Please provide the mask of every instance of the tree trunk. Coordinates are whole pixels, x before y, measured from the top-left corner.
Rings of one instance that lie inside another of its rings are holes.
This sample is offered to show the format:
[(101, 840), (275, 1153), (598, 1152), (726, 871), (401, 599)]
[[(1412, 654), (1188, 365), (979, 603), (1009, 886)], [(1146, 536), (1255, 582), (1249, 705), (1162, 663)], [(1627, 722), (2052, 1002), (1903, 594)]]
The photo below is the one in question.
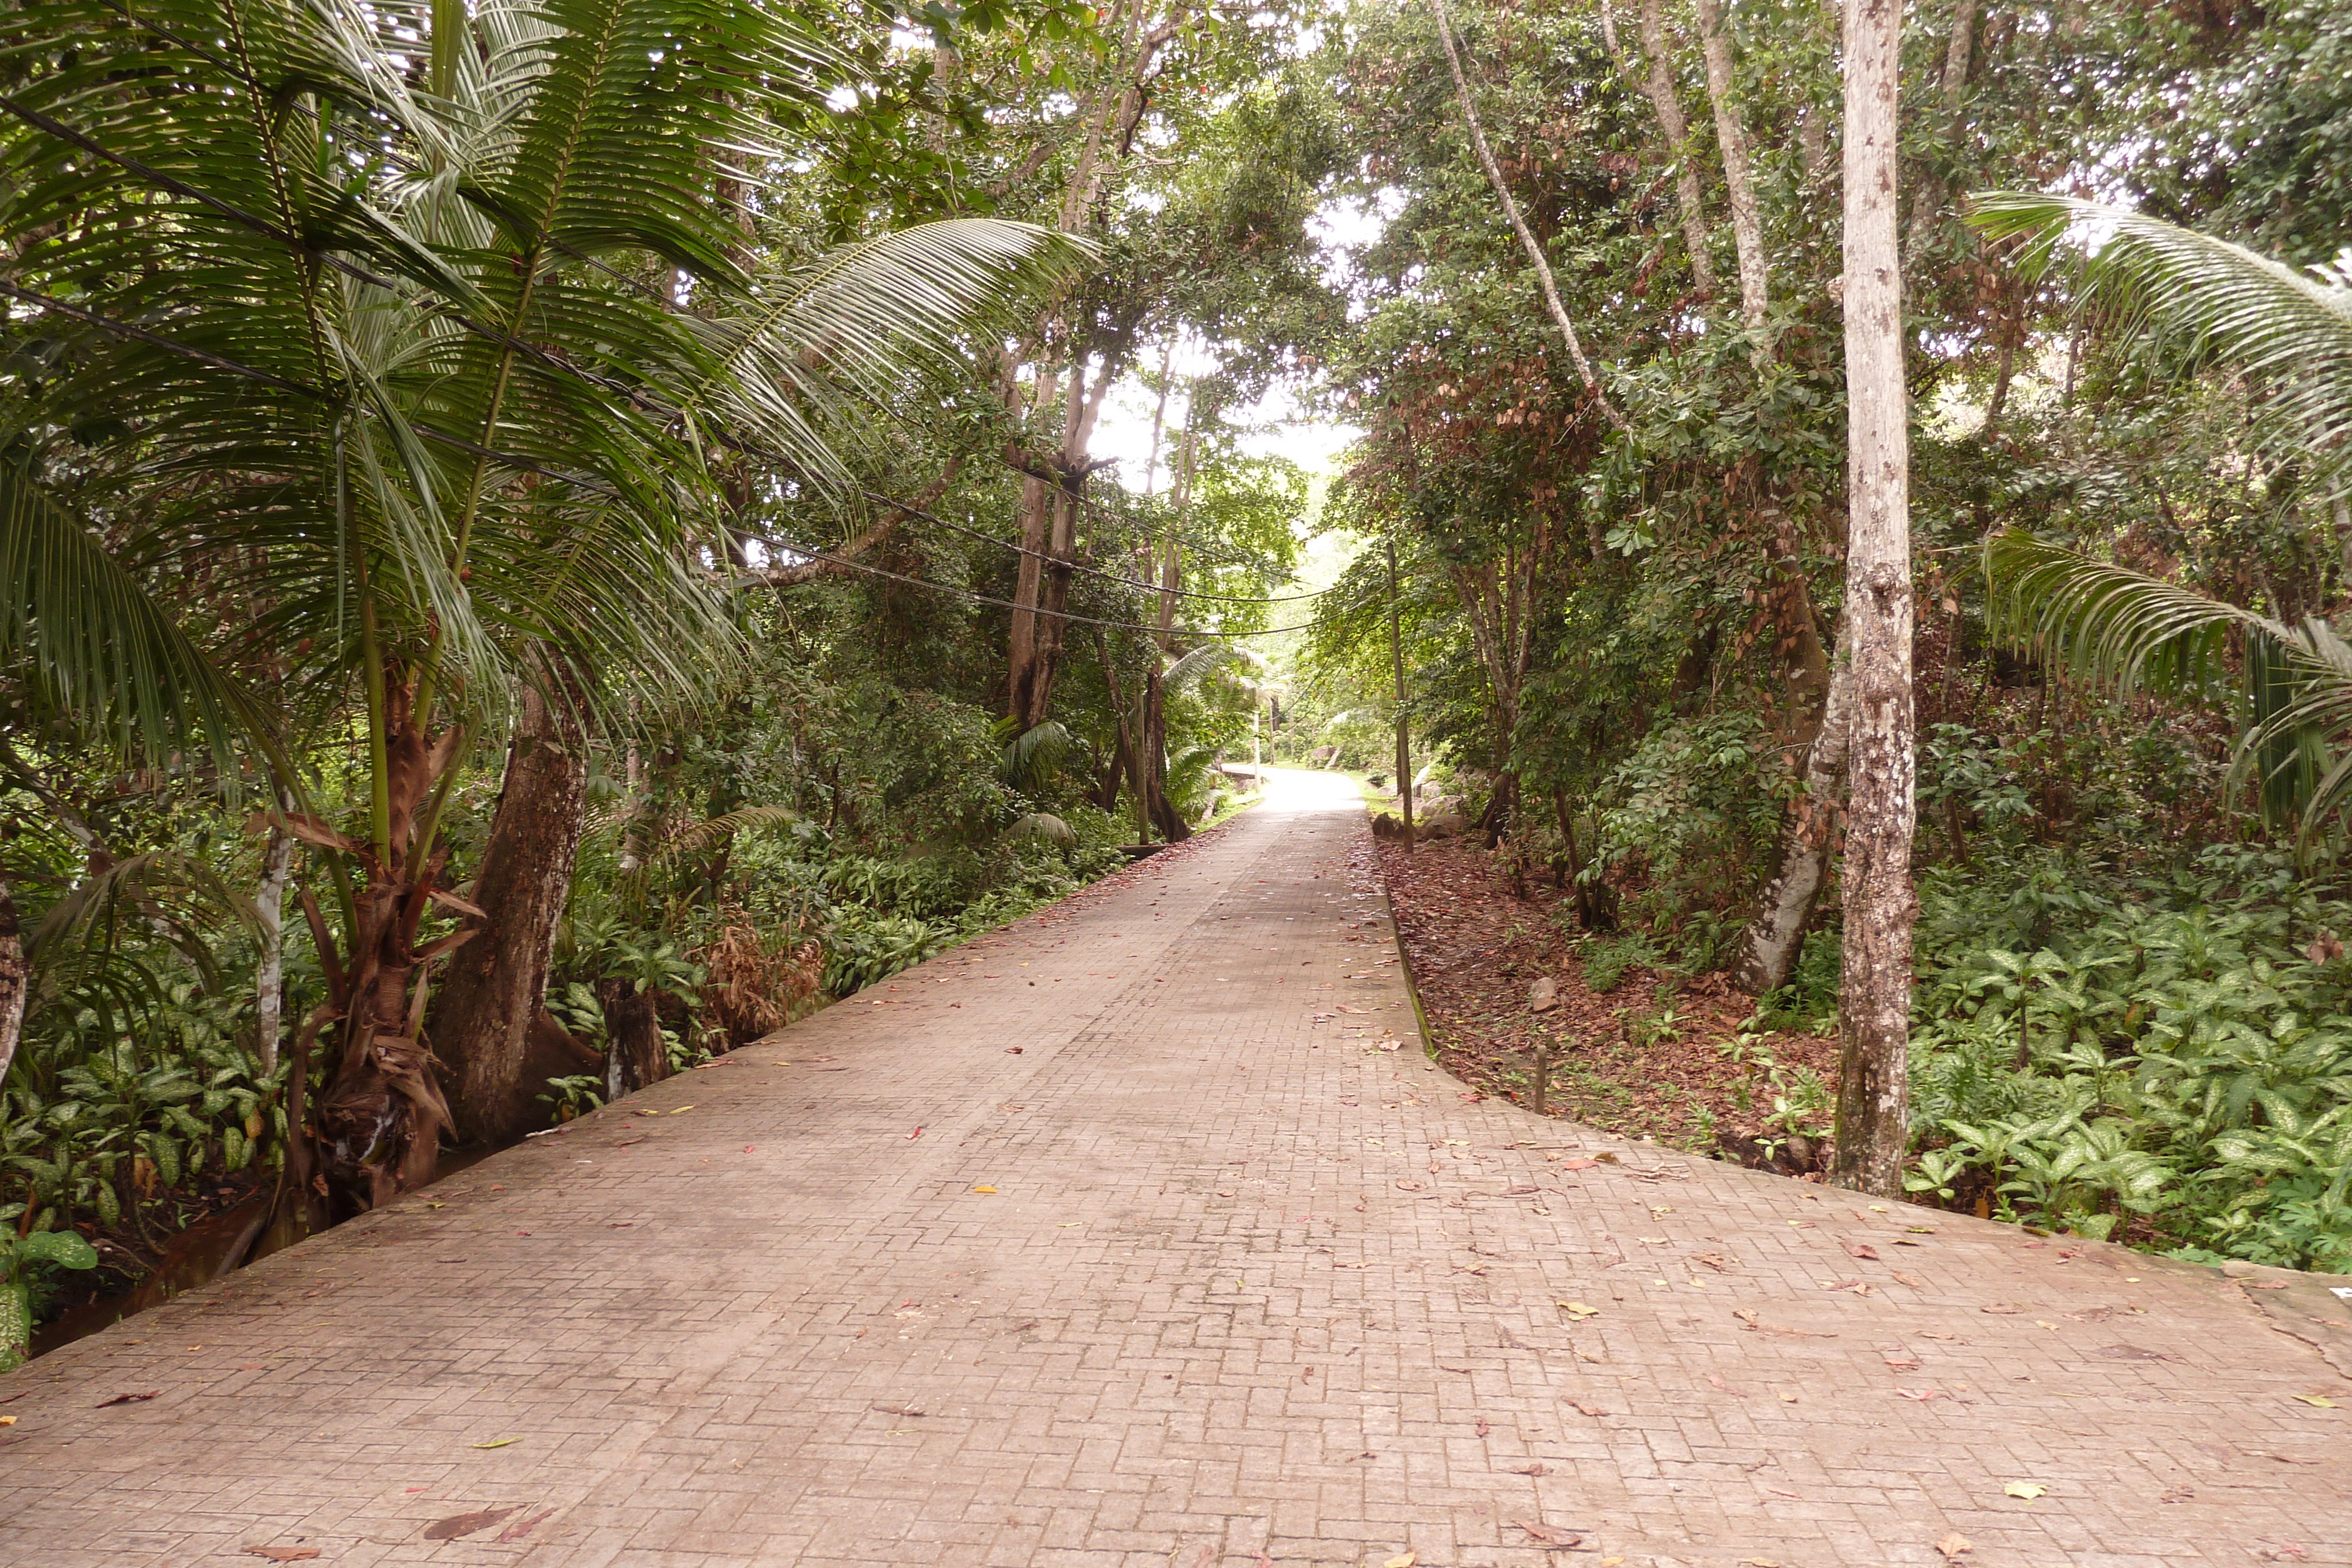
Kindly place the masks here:
[(505, 1143), (546, 1120), (537, 1098), (545, 1082), (526, 1073), (529, 1038), (545, 995), (556, 930), (566, 904), (582, 831), (586, 739), (563, 682), (547, 692), (525, 684), (495, 815), (474, 886), (473, 901), (485, 911), (491, 939), (473, 943), (455, 955), (440, 986), (431, 1030), (436, 1056), (445, 1064), (457, 1136), (467, 1143)]
[(1183, 842), (1192, 835), (1191, 826), (1175, 808), (1168, 795), (1168, 753), (1163, 662), (1174, 653), (1172, 632), (1181, 579), (1181, 538), (1175, 524), (1188, 514), (1197, 453), (1192, 404), (1195, 400), (1188, 398), (1187, 424), (1181, 449), (1181, 469), (1172, 497), (1173, 515), (1159, 564), (1160, 590), (1156, 610), (1156, 653), (1146, 677), (1140, 759), (1149, 781), (1144, 794), (1150, 817), (1167, 843)]
[(1155, 667), (1148, 673), (1145, 685), (1143, 734), (1140, 738), (1143, 766), (1148, 781), (1145, 797), (1150, 820), (1166, 843), (1184, 842), (1192, 834), (1191, 826), (1174, 806), (1168, 794), (1168, 758), (1164, 695), (1161, 671)]
[(1532, 234), (1490, 148), (1480, 124), (1444, 0), (1433, 0), (1433, 7), (1469, 139), (1508, 222), (1537, 273), (1543, 298), (1583, 384), (1611, 424), (1622, 431), (1627, 428), (1623, 418), (1602, 390), (1561, 299), (1545, 250)]
[[(272, 824), (263, 859), (263, 871), (255, 899), (258, 952), (256, 978), (257, 1058), (265, 1076), (277, 1071), (283, 1026), (284, 958), (283, 925), (285, 894), (291, 873), (296, 841), (281, 822)], [(281, 794), (281, 809), (291, 811), (291, 798)]]
[(660, 1023), (657, 995), (640, 989), (634, 981), (607, 981), (604, 1001), (611, 1061), (618, 1065), (618, 1081), (607, 1078), (616, 1095), (643, 1088), (671, 1075)]
[(1729, 43), (1723, 31), (1724, 11), (1722, 0), (1696, 0), (1702, 47), (1731, 215), (1740, 287), (1743, 322), (1751, 329), (1760, 329), (1765, 324), (1768, 304), (1768, 271), (1762, 236), (1760, 212), (1751, 168), (1748, 141), (1734, 92)]
[(1913, 614), (1907, 488), (1907, 434), (1896, 195), (1898, 73), (1903, 11), (1898, 0), (1849, 0), (1845, 16), (1844, 290), (1851, 512), (1847, 574), (1854, 689), (1844, 875), (1841, 1079), (1833, 1182), (1884, 1196), (1899, 1196), (1907, 1145), (1907, 1034), (1916, 904), (1908, 867), (1916, 816), (1912, 670)]
[(1711, 299), (1717, 291), (1703, 204), (1702, 187), (1696, 163), (1691, 155), (1689, 127), (1675, 89), (1665, 38), (1662, 0), (1641, 0), (1641, 32), (1645, 65), (1644, 90), (1657, 117), (1667, 145), (1667, 156), (1675, 167), (1676, 193), (1685, 246), (1696, 290), (1703, 299)]
[(0, 877), (0, 1084), (4, 1084), (19, 1043), (26, 1005), (28, 968), (17, 909), (5, 877)]
[(1786, 984), (1800, 954), (1802, 937), (1825, 877), (1835, 825), (1838, 786), (1843, 779), (1850, 736), (1853, 688), (1849, 621), (1843, 623), (1818, 727), (1807, 747), (1803, 795), (1792, 804), (1785, 821), (1776, 872), (1764, 887), (1732, 976), (1735, 985), (1759, 995)]
[[(371, 1208), (431, 1180), (450, 1115), (421, 1032), (426, 965), (473, 934), (463, 931), (421, 948), (415, 942), (421, 923), (434, 903), (454, 903), (439, 881), (447, 853), (432, 831), (442, 792), (464, 737), (457, 728), (428, 737), (406, 671), (388, 664), (370, 674), (380, 682), (381, 751), (374, 806), (382, 838), (359, 855), (368, 878), (354, 898), (347, 961), (334, 976), (335, 1008), (341, 1019), (335, 1068), (318, 1100), (316, 1119), (322, 1174), (353, 1204)], [(308, 824), (331, 845), (341, 837), (320, 824)]]
[(1386, 542), (1389, 622), (1394, 678), (1396, 770), (1404, 852), (1410, 855), (1414, 840), (1413, 821), (1413, 788), (1410, 764), (1410, 732), (1404, 665), (1402, 654), (1398, 572), (1394, 538)]

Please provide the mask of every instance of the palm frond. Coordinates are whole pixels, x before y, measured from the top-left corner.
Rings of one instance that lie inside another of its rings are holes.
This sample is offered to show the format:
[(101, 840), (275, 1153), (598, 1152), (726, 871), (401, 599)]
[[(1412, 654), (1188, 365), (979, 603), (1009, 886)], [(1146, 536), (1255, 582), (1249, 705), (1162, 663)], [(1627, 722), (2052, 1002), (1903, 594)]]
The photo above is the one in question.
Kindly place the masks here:
[(1002, 761), (1004, 780), (1018, 789), (1034, 789), (1058, 767), (1074, 743), (1070, 733), (1059, 721), (1049, 719), (1005, 739)]
[(2204, 698), (2221, 695), (2233, 632), (2242, 637), (2243, 725), (2235, 747), (2230, 788), (2255, 785), (2267, 821), (2300, 818), (2305, 837), (2352, 802), (2352, 651), (2326, 622), (2315, 618), (2293, 626), (2158, 578), (2012, 530), (1988, 542), (1987, 559), (1995, 630), (2059, 666), (2120, 694), (2138, 690)]
[(810, 266), (756, 281), (753, 290), (707, 329), (720, 371), (697, 398), (725, 422), (751, 430), (812, 477), (838, 483), (845, 476), (834, 450), (844, 426), (871, 424), (872, 402), (890, 401), (910, 380), (967, 376), (976, 350), (997, 344), (1026, 307), (1067, 280), (1097, 253), (1087, 241), (1031, 224), (974, 217), (929, 223), (840, 248)]
[(1252, 654), (1231, 644), (1213, 643), (1190, 651), (1171, 663), (1162, 676), (1163, 690), (1172, 695), (1188, 693), (1207, 681), (1211, 676), (1234, 665), (1251, 665)]
[(2034, 653), (2097, 684), (2123, 692), (2145, 689), (2175, 694), (2204, 692), (2221, 674), (2231, 629), (2252, 630), (2284, 644), (2294, 634), (2275, 621), (2179, 585), (2012, 529), (1989, 539), (1985, 557), (1997, 633), (2021, 643)]
[(25, 656), (60, 706), (115, 741), (157, 755), (176, 747), (206, 746), (227, 765), (237, 741), (268, 736), (271, 728), (256, 701), (210, 661), (173, 617), (64, 505), (14, 463), (0, 462), (0, 653)]
[(744, 809), (698, 821), (667, 836), (646, 856), (646, 870), (682, 857), (705, 852), (739, 833), (762, 829), (786, 829), (803, 820), (801, 813), (780, 806), (761, 806)]
[(2063, 244), (2084, 253), (2084, 280), (2090, 298), (2116, 310), (2128, 329), (2183, 338), (2199, 356), (2229, 364), (2258, 379), (2266, 403), (2292, 448), (2342, 471), (2352, 458), (2352, 248), (2333, 264), (2303, 271), (2236, 245), (2126, 209), (2068, 197), (2007, 192), (1979, 193), (1970, 221), (1992, 237), (2022, 239), (2028, 265), (2040, 264)]
[(1031, 812), (1019, 817), (1007, 828), (1005, 837), (1017, 841), (1033, 841), (1065, 849), (1076, 847), (1078, 841), (1075, 830), (1060, 816), (1046, 812)]
[(37, 969), (52, 952), (72, 946), (113, 949), (129, 925), (170, 943), (212, 984), (216, 980), (212, 939), (222, 913), (249, 931), (259, 919), (250, 899), (229, 886), (205, 862), (172, 850), (154, 850), (97, 867), (49, 908), (26, 940), (26, 959)]

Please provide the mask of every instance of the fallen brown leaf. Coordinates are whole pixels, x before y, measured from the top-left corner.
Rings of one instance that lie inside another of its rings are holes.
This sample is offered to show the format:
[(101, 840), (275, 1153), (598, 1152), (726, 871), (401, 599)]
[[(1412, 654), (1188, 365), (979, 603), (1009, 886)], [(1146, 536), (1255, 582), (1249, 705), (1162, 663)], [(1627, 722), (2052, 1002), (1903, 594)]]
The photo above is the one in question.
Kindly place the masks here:
[(1540, 1544), (1549, 1547), (1568, 1548), (1580, 1545), (1584, 1538), (1580, 1532), (1528, 1521), (1514, 1521), (1517, 1527)]
[(1535, 1477), (1539, 1477), (1549, 1473), (1549, 1468), (1540, 1461), (1525, 1466), (1508, 1468), (1508, 1473)]
[(1849, 1242), (1844, 1244), (1844, 1249), (1849, 1255), (1857, 1259), (1868, 1260), (1877, 1260), (1880, 1256), (1875, 1248), (1867, 1243), (1858, 1243)]
[(480, 1511), (439, 1520), (426, 1528), (423, 1539), (438, 1542), (459, 1539), (498, 1524), (518, 1511), (516, 1507)]
[(280, 1563), (318, 1559), (321, 1554), (320, 1549), (307, 1546), (253, 1546), (246, 1549), (247, 1553)]
[(156, 1399), (160, 1391), (147, 1391), (141, 1393), (124, 1393), (101, 1402), (93, 1408), (105, 1408)]
[(1935, 1549), (1948, 1561), (1956, 1561), (1964, 1554), (1974, 1551), (1973, 1543), (1955, 1531), (1935, 1542)]

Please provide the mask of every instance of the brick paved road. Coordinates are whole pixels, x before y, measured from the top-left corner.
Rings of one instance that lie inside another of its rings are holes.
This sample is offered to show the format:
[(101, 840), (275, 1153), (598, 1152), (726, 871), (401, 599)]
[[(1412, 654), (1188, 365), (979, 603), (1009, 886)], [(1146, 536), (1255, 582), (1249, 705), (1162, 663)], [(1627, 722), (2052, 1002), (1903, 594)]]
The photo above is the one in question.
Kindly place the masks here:
[(2099, 1246), (2074, 1247), (1603, 1140), (1465, 1093), (1420, 1059), (1380, 899), (1359, 883), (1363, 818), (1332, 781), (1305, 775), (1234, 827), (707, 1068), (0, 1380), (0, 1561), (16, 1568), (252, 1562), (251, 1546), (315, 1547), (323, 1564), (866, 1565), (1206, 1568), (1211, 1564), (1932, 1564), (1956, 1532), (1977, 1568), (2352, 1561), (2352, 1320), (2317, 1286), (2269, 1292)]

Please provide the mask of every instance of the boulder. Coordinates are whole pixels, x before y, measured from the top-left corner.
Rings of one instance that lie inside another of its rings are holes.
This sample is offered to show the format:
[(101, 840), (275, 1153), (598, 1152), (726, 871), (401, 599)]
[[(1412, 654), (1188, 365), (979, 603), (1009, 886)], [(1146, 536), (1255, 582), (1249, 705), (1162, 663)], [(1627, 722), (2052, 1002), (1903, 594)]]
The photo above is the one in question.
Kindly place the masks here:
[(1384, 810), (1375, 815), (1371, 821), (1371, 830), (1376, 838), (1402, 840), (1406, 835), (1404, 826), (1398, 817)]
[(1433, 813), (1424, 822), (1417, 823), (1416, 838), (1436, 841), (1456, 838), (1468, 831), (1468, 820), (1459, 812), (1451, 809)]
[(1553, 977), (1546, 976), (1537, 979), (1529, 988), (1528, 1004), (1531, 1010), (1538, 1013), (1553, 1009), (1559, 1005), (1558, 982)]

